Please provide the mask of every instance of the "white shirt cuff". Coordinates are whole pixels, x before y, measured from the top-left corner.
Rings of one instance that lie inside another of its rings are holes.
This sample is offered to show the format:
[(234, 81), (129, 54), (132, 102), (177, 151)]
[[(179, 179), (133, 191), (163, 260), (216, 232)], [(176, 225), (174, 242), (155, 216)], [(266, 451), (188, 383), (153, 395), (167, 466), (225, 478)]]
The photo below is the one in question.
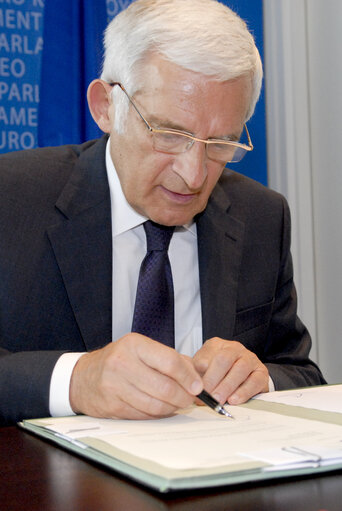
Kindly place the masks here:
[(271, 392), (275, 391), (275, 386), (273, 381), (271, 377), (269, 375), (269, 392)]
[(49, 407), (51, 416), (62, 416), (75, 415), (70, 405), (69, 396), (69, 391), (71, 376), (74, 368), (78, 360), (85, 353), (64, 353), (58, 360), (52, 373), (50, 384)]

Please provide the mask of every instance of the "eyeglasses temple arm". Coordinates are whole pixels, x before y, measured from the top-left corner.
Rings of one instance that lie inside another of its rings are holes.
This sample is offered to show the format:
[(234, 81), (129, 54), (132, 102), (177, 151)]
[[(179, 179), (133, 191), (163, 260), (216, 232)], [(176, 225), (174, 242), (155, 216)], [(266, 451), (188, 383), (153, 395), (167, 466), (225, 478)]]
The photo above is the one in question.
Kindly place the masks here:
[(245, 122), (244, 126), (247, 136), (249, 147), (250, 145), (250, 147), (252, 151), (254, 147), (252, 143), (251, 138), (246, 124)]
[(152, 127), (151, 127), (147, 121), (143, 116), (138, 109), (130, 96), (122, 84), (118, 82), (113, 82), (108, 84), (113, 87), (117, 85), (118, 85), (125, 94), (133, 107), (145, 124), (149, 130), (149, 131), (153, 131)]

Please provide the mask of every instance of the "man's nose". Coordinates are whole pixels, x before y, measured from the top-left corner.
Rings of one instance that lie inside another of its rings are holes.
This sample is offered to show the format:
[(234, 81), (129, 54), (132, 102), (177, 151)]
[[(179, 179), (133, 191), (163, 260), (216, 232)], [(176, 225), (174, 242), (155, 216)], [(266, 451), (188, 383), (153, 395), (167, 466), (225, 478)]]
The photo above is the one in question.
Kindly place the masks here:
[(190, 149), (183, 153), (178, 154), (174, 157), (173, 170), (175, 172), (181, 177), (186, 184), (189, 190), (196, 191), (200, 189), (205, 181), (207, 176), (207, 159), (205, 143), (195, 142)]

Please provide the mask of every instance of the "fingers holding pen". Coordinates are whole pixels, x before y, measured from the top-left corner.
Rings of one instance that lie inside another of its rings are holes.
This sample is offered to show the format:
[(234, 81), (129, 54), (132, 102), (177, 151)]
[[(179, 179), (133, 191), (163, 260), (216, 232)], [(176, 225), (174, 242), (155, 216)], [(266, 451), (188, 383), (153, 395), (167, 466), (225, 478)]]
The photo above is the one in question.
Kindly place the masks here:
[(201, 378), (195, 369), (191, 359), (183, 357), (174, 350), (139, 334), (129, 334), (97, 351), (83, 355), (75, 366), (70, 385), (70, 400), (73, 411), (101, 417), (140, 418), (160, 417), (169, 415), (177, 409), (189, 406), (194, 400), (194, 396), (200, 392), (203, 387)]
[(265, 365), (260, 361), (256, 355), (244, 347), (241, 343), (234, 341), (229, 341), (218, 338), (212, 338), (206, 342), (194, 357), (194, 365), (203, 378), (203, 382), (205, 389), (211, 393), (222, 404), (226, 402), (233, 404), (239, 404), (245, 402), (257, 393), (268, 391), (269, 375), (268, 371)]

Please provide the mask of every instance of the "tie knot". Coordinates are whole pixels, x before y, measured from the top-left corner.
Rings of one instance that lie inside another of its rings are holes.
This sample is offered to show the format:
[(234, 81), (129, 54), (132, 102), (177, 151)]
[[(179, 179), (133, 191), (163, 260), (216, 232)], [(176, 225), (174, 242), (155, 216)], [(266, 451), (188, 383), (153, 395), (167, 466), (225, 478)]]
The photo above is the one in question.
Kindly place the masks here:
[(143, 223), (146, 235), (147, 243), (147, 251), (151, 251), (155, 250), (162, 251), (167, 251), (169, 246), (172, 235), (174, 230), (174, 226), (166, 226), (160, 225), (150, 220)]

